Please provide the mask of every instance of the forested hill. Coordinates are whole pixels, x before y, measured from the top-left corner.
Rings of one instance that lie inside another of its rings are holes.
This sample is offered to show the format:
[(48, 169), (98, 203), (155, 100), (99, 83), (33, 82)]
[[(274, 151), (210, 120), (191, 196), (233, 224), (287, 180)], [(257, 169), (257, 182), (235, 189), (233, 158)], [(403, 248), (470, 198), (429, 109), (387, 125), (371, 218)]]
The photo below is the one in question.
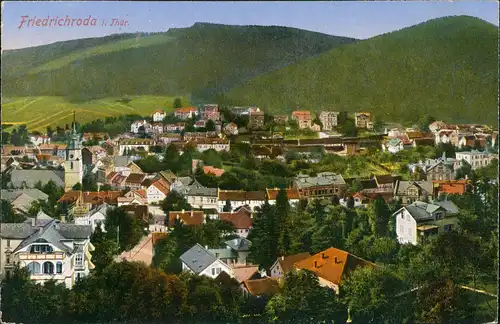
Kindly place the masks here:
[(101, 97), (127, 95), (154, 94), (170, 96), (191, 95), (198, 98), (209, 97), (229, 89), (253, 77), (285, 66), (303, 59), (316, 56), (341, 45), (353, 43), (356, 39), (333, 36), (288, 27), (234, 26), (204, 23), (197, 23), (188, 28), (172, 29), (165, 33), (117, 35), (94, 39), (83, 39), (18, 50), (4, 51), (2, 59), (2, 89), (5, 96), (64, 96), (85, 100)]
[(436, 19), (414, 26), (341, 47), (314, 58), (310, 58), (251, 80), (243, 86), (237, 87), (226, 95), (233, 101), (242, 104), (253, 104), (274, 112), (289, 112), (299, 106), (304, 109), (319, 110), (324, 108), (349, 111), (368, 111), (385, 120), (415, 120), (423, 114), (430, 114), (436, 118), (461, 122), (484, 122), (496, 124), (498, 102), (498, 27), (477, 18), (464, 16)]

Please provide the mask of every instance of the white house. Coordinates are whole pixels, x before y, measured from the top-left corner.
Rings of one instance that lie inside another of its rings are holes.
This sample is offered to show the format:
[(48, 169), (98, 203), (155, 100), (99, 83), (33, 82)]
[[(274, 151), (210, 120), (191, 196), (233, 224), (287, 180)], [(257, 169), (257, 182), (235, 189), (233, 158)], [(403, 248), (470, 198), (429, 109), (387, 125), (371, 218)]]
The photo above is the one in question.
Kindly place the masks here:
[(151, 139), (126, 139), (119, 142), (119, 155), (124, 155), (125, 152), (138, 151), (144, 151), (149, 152), (150, 148), (150, 146), (154, 145), (154, 141)]
[(306, 259), (310, 257), (310, 255), (307, 251), (303, 253), (300, 253), (292, 255), (278, 257), (274, 264), (270, 268), (270, 274), (271, 278), (281, 278), (287, 273), (293, 270), (295, 263)]
[(458, 208), (450, 201), (438, 201), (431, 203), (417, 201), (402, 208), (393, 214), (396, 219), (396, 231), (398, 240), (401, 244), (405, 244), (409, 243), (415, 245), (423, 243), (428, 236), (442, 232), (452, 231), (451, 230), (456, 220), (454, 216), (458, 213)]
[(35, 145), (38, 146), (41, 144), (50, 144), (51, 139), (48, 136), (44, 135), (32, 135), (29, 137), (31, 142)]
[(2, 276), (9, 276), (12, 272), (16, 263), (27, 268), (30, 273), (30, 278), (39, 284), (51, 279), (64, 284), (71, 289), (77, 280), (88, 275), (90, 270), (94, 268), (90, 252), (94, 250), (89, 238), (92, 232), (91, 226), (85, 225), (66, 224), (42, 214), (30, 219), (24, 223), (18, 224), (1, 223), (0, 242), (0, 269)]
[(233, 122), (231, 122), (226, 125), (225, 125), (223, 129), (224, 129), (224, 133), (228, 135), (238, 135), (238, 126)]
[(435, 144), (438, 145), (441, 143), (446, 144), (450, 144), (454, 146), (458, 146), (459, 137), (458, 135), (458, 131), (456, 130), (450, 130), (444, 129), (436, 132), (435, 137)]
[(152, 115), (154, 123), (155, 122), (162, 122), (166, 116), (166, 114), (164, 110), (156, 110)]
[(493, 159), (498, 159), (497, 155), (487, 152), (488, 151), (483, 152), (472, 150), (473, 151), (461, 152), (456, 152), (456, 161), (465, 161), (471, 165), (472, 169), (476, 169), (479, 168), (484, 167), (490, 164)]
[(74, 223), (81, 226), (90, 225), (92, 229), (93, 233), (99, 225), (101, 229), (105, 233), (105, 222), (108, 211), (114, 208), (106, 203), (104, 203), (91, 210), (87, 214), (80, 216), (74, 217)]
[(196, 145), (197, 151), (202, 152), (207, 151), (205, 150), (213, 149), (218, 152), (223, 151), (229, 151), (230, 149), (230, 144), (228, 140), (220, 138), (202, 138), (204, 139), (199, 139), (196, 141)]
[[(289, 204), (293, 206), (297, 204), (300, 200), (300, 198), (298, 190), (294, 188), (287, 188), (286, 191), (287, 197)], [(274, 205), (276, 202), (276, 198), (280, 191), (280, 189), (276, 188), (272, 189), (268, 188), (266, 190), (269, 205)]]
[(161, 201), (165, 199), (169, 192), (168, 185), (165, 180), (158, 180), (151, 183), (151, 184), (146, 190), (148, 204), (156, 203), (160, 203)]
[(180, 108), (176, 109), (174, 113), (175, 117), (182, 119), (186, 119), (191, 118), (198, 115), (198, 109), (197, 109), (193, 107), (188, 107), (184, 108)]
[(159, 122), (153, 122), (150, 128), (148, 128), (147, 132), (149, 133), (158, 134), (162, 134), (164, 131), (164, 127), (163, 123)]
[(228, 190), (219, 190), (218, 195), (217, 209), (219, 212), (223, 212), (226, 205), (226, 201), (229, 201), (231, 205), (231, 211), (232, 211), (240, 207), (247, 206), (253, 212), (257, 206), (258, 207), (264, 204), (266, 199), (266, 192), (262, 191), (252, 191)]
[(387, 151), (394, 154), (403, 150), (404, 148), (403, 142), (398, 138), (391, 138), (386, 142), (382, 144), (382, 147), (383, 151)]
[(136, 120), (138, 121), (134, 121), (131, 125), (131, 132), (136, 134), (139, 133), (139, 129), (140, 127), (144, 127), (145, 130), (150, 127), (150, 124), (145, 120)]
[(338, 118), (339, 112), (329, 111), (322, 111), (319, 116), (320, 121), (323, 125), (323, 130), (331, 131), (335, 126), (336, 127), (338, 123)]
[(165, 125), (164, 130), (166, 133), (175, 132), (182, 132), (185, 128), (185, 123), (184, 123), (178, 122), (180, 123), (169, 124)]
[(215, 278), (223, 271), (227, 273), (230, 277), (234, 277), (234, 272), (232, 268), (228, 265), (223, 262), (213, 254), (208, 251), (208, 246), (206, 249), (199, 244), (197, 244), (180, 256), (180, 258), (182, 265), (182, 271), (199, 275), (203, 275), (207, 276), (211, 278)]
[(217, 194), (218, 188), (208, 188), (203, 186), (196, 181), (193, 182), (193, 183), (186, 187), (184, 193), (186, 197), (187, 201), (193, 208), (200, 209), (217, 209)]

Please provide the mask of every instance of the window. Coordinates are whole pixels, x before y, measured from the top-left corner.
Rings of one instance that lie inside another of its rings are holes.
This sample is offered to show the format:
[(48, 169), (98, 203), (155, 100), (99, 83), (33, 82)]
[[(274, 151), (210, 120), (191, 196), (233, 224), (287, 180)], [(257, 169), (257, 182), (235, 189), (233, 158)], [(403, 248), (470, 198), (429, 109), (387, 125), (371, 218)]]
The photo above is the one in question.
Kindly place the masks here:
[(47, 262), (43, 263), (43, 273), (46, 274), (53, 274), (54, 272), (54, 266), (52, 262)]
[(10, 239), (7, 239), (7, 247), (11, 247), (11, 244)]
[(76, 254), (75, 260), (75, 264), (78, 266), (83, 266), (83, 254), (81, 253), (77, 253), (79, 254)]
[(450, 232), (452, 229), (452, 224), (446, 224), (448, 225), (444, 225), (444, 232)]
[(214, 268), (212, 268), (212, 275), (215, 276), (216, 275), (215, 271), (217, 270)]
[(62, 273), (62, 262), (60, 261), (58, 261), (56, 265), (56, 271), (58, 274)]
[(216, 273), (217, 275), (220, 274), (221, 270), (221, 268), (216, 268)]
[(28, 271), (32, 274), (39, 274), (41, 272), (40, 265), (38, 262), (32, 262), (27, 265), (27, 267)]
[(70, 164), (70, 169), (73, 169), (74, 165), (72, 161)]
[(7, 255), (6, 258), (6, 264), (10, 264), (10, 255)]

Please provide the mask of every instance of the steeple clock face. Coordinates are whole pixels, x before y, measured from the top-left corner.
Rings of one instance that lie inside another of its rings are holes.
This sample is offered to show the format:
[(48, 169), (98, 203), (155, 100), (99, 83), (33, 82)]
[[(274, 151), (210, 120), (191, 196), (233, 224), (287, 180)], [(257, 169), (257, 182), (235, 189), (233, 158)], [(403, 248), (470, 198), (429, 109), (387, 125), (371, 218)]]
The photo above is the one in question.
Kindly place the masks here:
[(73, 153), (72, 155), (71, 153), (70, 158), (73, 159), (74, 157)]

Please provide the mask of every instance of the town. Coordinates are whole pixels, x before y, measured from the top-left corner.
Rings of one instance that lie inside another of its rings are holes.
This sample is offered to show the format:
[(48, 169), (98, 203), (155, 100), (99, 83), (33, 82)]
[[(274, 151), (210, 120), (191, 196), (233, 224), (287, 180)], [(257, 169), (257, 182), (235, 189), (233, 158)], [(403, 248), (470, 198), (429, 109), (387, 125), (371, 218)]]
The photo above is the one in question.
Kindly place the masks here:
[[(27, 274), (30, 284), (53, 282), (62, 284), (71, 294), (58, 292), (46, 283), (43, 291), (69, 300), (69, 310), (51, 309), (36, 319), (49, 324), (57, 315), (61, 319), (84, 320), (90, 318), (102, 320), (139, 318), (149, 321), (170, 318), (236, 322), (238, 318), (263, 318), (304, 323), (335, 319), (335, 323), (399, 323), (416, 320), (410, 303), (417, 300), (428, 323), (473, 322), (478, 303), (469, 303), (463, 294), (476, 292), (480, 299), (496, 296), (485, 288), (495, 283), (497, 260), (498, 129), (491, 125), (457, 124), (425, 116), (411, 126), (379, 119), (375, 112), (314, 111), (298, 109), (287, 115), (273, 115), (257, 107), (238, 107), (215, 104), (183, 105), (177, 102), (175, 109), (153, 108), (150, 116), (124, 116), (80, 124), (75, 116), (72, 124), (42, 133), (31, 133), (21, 124), (2, 143), (2, 219), (0, 240), (0, 274), (4, 279)], [(85, 308), (122, 297), (118, 293), (162, 296), (148, 301), (135, 315), (117, 310), (95, 312)], [(453, 295), (453, 307), (462, 307), (464, 313), (428, 312), (424, 303), (441, 304), (440, 294)], [(168, 284), (172, 291), (149, 292), (150, 286), (140, 286), (141, 277)], [(2, 299), (4, 316), (19, 304)], [(188, 290), (181, 293), (172, 274), (180, 275)], [(375, 289), (385, 292), (377, 301), (365, 295)], [(90, 278), (106, 278), (108, 286), (101, 286)], [(472, 258), (461, 261), (464, 252)], [(185, 306), (193, 307), (191, 311), (180, 310)], [(127, 291), (126, 284), (138, 286)], [(106, 289), (107, 298), (98, 294)], [(86, 300), (95, 295), (96, 302)]]

